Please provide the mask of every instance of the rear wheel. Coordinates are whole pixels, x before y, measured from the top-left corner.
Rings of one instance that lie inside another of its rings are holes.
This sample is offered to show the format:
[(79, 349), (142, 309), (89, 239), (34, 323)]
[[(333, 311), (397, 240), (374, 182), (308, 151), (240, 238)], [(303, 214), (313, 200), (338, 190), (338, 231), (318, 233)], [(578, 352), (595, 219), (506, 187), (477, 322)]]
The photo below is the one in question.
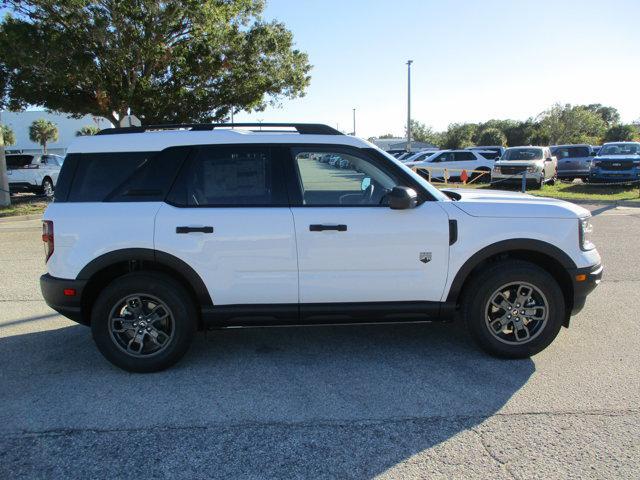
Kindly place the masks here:
[(182, 286), (163, 273), (132, 273), (116, 279), (101, 292), (92, 308), (91, 323), (93, 338), (102, 354), (115, 365), (125, 370), (135, 372), (151, 372), (163, 370), (175, 364), (186, 352), (196, 331), (197, 315), (193, 302)]
[(549, 273), (533, 264), (522, 261), (500, 261), (477, 275), (467, 287), (467, 293), (463, 303), (463, 315), (474, 340), (487, 352), (496, 356), (508, 358), (526, 358), (543, 350), (555, 339), (563, 323), (565, 312), (564, 296), (557, 282)]
[(491, 182), (490, 181), (490, 170), (485, 168), (479, 168), (477, 173), (472, 174), (470, 181), (472, 181), (475, 183), (482, 183), (482, 184)]

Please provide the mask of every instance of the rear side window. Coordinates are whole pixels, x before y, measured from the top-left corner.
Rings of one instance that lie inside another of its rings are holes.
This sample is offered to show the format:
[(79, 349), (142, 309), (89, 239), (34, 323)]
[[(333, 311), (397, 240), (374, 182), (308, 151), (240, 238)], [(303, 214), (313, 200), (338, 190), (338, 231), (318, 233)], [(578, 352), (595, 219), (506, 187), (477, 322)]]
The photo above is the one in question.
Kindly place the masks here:
[(457, 161), (467, 161), (474, 160), (476, 159), (475, 155), (471, 152), (455, 152), (454, 157), (456, 162)]
[[(68, 197), (69, 202), (101, 202), (134, 173), (154, 152), (118, 152), (116, 153), (97, 153), (77, 155), (76, 167)], [(68, 160), (62, 170), (66, 170)]]
[(167, 200), (174, 205), (192, 207), (277, 206), (288, 206), (288, 200), (280, 163), (274, 159), (270, 148), (265, 146), (246, 146), (209, 146), (197, 148), (192, 158), (182, 172)]
[(19, 168), (23, 167), (32, 163), (34, 157), (31, 155), (6, 155), (6, 162), (7, 168)]

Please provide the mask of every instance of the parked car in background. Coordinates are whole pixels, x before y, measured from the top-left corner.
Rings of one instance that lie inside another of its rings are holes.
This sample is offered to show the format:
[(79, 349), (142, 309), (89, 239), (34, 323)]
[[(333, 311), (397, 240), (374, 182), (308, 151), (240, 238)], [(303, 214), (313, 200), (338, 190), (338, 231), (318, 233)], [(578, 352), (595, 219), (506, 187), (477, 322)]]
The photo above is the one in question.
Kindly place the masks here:
[(424, 149), (426, 150), (421, 150), (417, 152), (411, 152), (411, 154), (399, 160), (404, 163), (411, 162), (417, 162), (426, 160), (427, 158), (440, 151), (436, 149)]
[(428, 179), (430, 171), (430, 179), (443, 179), (445, 174), (445, 168), (449, 177), (455, 180), (460, 178), (463, 169), (467, 171), (470, 179), (482, 173), (472, 173), (472, 171), (482, 172), (486, 172), (483, 176), (488, 182), (490, 173), (495, 161), (486, 158), (476, 151), (463, 149), (464, 150), (446, 150), (434, 153), (421, 161), (411, 161), (404, 163), (409, 167), (418, 169), (418, 173)]
[[(476, 146), (474, 147), (470, 147), (469, 150), (482, 151), (484, 157), (492, 159), (497, 159), (501, 157), (505, 150), (505, 147), (501, 146)], [(493, 155), (487, 155), (486, 152), (492, 152)]]
[(397, 158), (398, 157), (403, 154), (408, 152), (404, 149), (396, 149), (392, 150), (388, 150), (387, 153)]
[(64, 161), (63, 157), (56, 155), (46, 154), (42, 155), (38, 154), (6, 154), (7, 172), (9, 187), (12, 192), (24, 191), (48, 196), (52, 196), (55, 188), (60, 171)]
[(570, 181), (576, 178), (587, 180), (589, 176), (591, 162), (595, 154), (591, 145), (583, 144), (576, 144), (574, 145), (557, 145), (551, 147), (551, 154), (557, 158), (558, 168), (558, 177)]
[(640, 179), (640, 142), (611, 142), (603, 145), (598, 154), (592, 161), (589, 176), (589, 181), (594, 182), (623, 182), (636, 181)]
[(507, 148), (501, 158), (496, 161), (491, 173), (491, 184), (501, 184), (505, 183), (518, 184), (522, 182), (522, 175), (526, 176), (526, 184), (539, 188), (545, 183), (554, 184), (557, 177), (557, 159), (552, 154), (549, 147), (529, 146), (525, 147), (513, 147)]

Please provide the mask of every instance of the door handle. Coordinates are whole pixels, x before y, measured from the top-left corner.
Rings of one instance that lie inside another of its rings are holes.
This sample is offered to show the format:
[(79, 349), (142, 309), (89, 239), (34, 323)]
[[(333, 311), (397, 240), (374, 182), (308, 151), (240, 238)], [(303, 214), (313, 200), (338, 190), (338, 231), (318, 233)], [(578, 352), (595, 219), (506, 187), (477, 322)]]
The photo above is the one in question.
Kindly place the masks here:
[(315, 232), (329, 230), (339, 231), (344, 232), (342, 231), (347, 231), (347, 225), (342, 224), (334, 225), (311, 224), (309, 227), (309, 231)]
[(196, 232), (199, 233), (213, 233), (215, 229), (211, 226), (190, 227), (188, 226), (179, 226), (177, 227), (176, 228), (176, 233), (179, 234), (184, 234)]

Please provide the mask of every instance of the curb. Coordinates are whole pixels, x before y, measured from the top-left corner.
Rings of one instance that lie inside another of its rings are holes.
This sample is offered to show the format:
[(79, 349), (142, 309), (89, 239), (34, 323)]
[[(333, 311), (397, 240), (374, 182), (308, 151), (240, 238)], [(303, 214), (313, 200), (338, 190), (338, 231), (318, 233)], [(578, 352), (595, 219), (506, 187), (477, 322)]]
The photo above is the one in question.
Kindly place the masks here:
[(40, 219), (42, 218), (42, 214), (30, 214), (28, 215), (24, 215), (8, 216), (0, 217), (0, 223), (15, 222), (25, 221), (32, 220)]
[[(640, 208), (640, 201), (618, 200), (594, 200), (572, 199), (558, 199), (572, 203), (586, 205), (608, 205), (637, 208)], [(553, 197), (547, 197), (550, 198), (555, 198)]]

